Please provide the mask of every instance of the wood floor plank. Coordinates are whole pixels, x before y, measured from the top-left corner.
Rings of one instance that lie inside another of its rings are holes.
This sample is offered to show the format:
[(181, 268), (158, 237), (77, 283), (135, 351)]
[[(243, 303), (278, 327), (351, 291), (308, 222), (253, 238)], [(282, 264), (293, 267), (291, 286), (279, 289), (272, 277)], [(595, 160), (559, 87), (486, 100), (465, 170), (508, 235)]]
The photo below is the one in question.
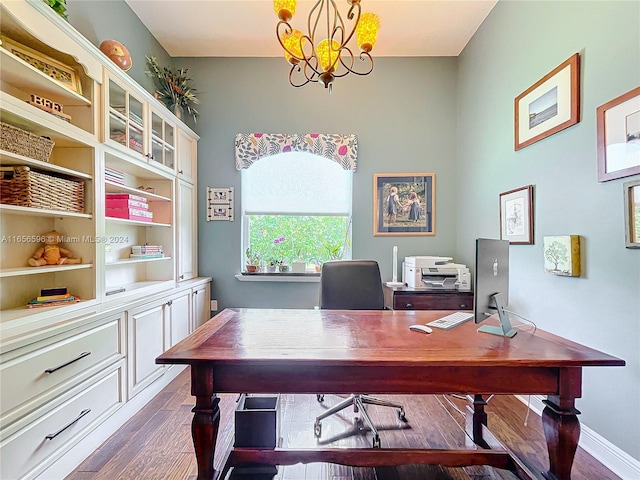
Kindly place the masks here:
[[(80, 465), (66, 480), (196, 480), (197, 469), (191, 436), (191, 424), (194, 399), (190, 394), (190, 373), (186, 368), (157, 396)], [(400, 422), (394, 408), (375, 406), (367, 407), (376, 426), (380, 426), (380, 436), (383, 447), (433, 448), (464, 448), (470, 442), (464, 431), (464, 418), (458, 410), (464, 411), (467, 401), (451, 397), (398, 395), (384, 397), (404, 404), (408, 423)], [(318, 402), (314, 395), (288, 395), (280, 395), (280, 432), (282, 445), (308, 449), (320, 445), (335, 447), (370, 447), (372, 436), (366, 429), (359, 429), (353, 419), (358, 416), (349, 408), (322, 421), (322, 434), (320, 440), (314, 436), (313, 425), (316, 416), (341, 400), (337, 395), (327, 395), (323, 403)], [(356, 468), (338, 465), (317, 464), (281, 466), (273, 480), (510, 480), (516, 477), (509, 472), (487, 467), (448, 468), (435, 465), (414, 465), (378, 468)], [(540, 417), (532, 412), (525, 427), (526, 406), (513, 396), (497, 396), (492, 398), (487, 407), (490, 428), (501, 441), (524, 458), (528, 464), (542, 470), (548, 468), (546, 446)], [(215, 468), (220, 470), (234, 439), (234, 414), (238, 394), (222, 394), (220, 398), (221, 420), (214, 461)], [(620, 480), (616, 476), (579, 448), (572, 474), (572, 480)], [(237, 479), (254, 480), (250, 475)]]

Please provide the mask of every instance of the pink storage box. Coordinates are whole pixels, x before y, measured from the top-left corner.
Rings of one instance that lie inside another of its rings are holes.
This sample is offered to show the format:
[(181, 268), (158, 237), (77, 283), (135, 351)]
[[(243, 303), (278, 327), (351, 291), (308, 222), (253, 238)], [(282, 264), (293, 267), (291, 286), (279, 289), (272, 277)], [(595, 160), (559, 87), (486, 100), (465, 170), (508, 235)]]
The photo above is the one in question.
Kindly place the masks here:
[(132, 194), (120, 193), (106, 193), (106, 198), (107, 200), (112, 199), (122, 199), (133, 200), (142, 202), (146, 203), (147, 199), (144, 197)]
[(148, 210), (148, 204), (145, 202), (136, 200), (124, 199), (120, 199), (106, 198), (106, 208), (125, 208), (123, 209), (131, 208), (135, 209)]
[(126, 208), (106, 208), (105, 212), (107, 217), (128, 219), (132, 220), (141, 221), (151, 222), (153, 218), (153, 213), (145, 210)]

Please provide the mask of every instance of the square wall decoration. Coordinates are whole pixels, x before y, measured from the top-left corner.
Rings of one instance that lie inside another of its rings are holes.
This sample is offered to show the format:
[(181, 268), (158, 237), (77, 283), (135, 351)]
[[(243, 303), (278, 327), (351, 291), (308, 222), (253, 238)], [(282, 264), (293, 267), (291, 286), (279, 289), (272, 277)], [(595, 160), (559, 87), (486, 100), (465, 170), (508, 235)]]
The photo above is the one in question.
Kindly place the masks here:
[(544, 266), (545, 272), (561, 276), (580, 276), (580, 235), (561, 235), (559, 236), (543, 236)]

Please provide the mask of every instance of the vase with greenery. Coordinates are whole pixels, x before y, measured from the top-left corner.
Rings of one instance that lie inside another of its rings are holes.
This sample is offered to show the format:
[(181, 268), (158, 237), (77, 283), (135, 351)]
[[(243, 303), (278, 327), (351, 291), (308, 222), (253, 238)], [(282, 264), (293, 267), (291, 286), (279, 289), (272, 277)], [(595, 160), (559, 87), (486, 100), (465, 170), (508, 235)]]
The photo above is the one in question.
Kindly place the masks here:
[(196, 122), (199, 113), (195, 107), (200, 103), (196, 95), (197, 91), (192, 85), (192, 80), (188, 75), (188, 69), (181, 68), (175, 72), (167, 67), (160, 67), (155, 57), (146, 57), (149, 70), (144, 72), (154, 79), (154, 84), (156, 89), (155, 93), (159, 100), (161, 101), (180, 118), (183, 110), (193, 117)]

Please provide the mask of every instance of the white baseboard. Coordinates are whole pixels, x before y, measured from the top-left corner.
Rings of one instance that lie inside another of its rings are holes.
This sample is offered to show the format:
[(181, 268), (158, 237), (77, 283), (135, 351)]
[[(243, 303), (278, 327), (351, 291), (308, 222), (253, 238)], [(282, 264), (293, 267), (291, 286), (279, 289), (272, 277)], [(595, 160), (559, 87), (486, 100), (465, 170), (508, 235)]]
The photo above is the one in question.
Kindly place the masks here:
[(109, 418), (60, 457), (49, 467), (36, 477), (37, 480), (57, 480), (66, 478), (71, 473), (91, 454), (163, 389), (186, 367), (173, 364), (163, 375), (126, 403)]
[[(629, 455), (591, 429), (581, 424), (581, 433), (578, 445), (603, 465), (624, 480), (635, 480), (640, 479), (640, 462)], [(540, 416), (545, 406), (542, 401), (544, 396), (531, 396), (529, 408)], [(525, 404), (529, 403), (527, 396), (516, 395), (516, 397)]]

